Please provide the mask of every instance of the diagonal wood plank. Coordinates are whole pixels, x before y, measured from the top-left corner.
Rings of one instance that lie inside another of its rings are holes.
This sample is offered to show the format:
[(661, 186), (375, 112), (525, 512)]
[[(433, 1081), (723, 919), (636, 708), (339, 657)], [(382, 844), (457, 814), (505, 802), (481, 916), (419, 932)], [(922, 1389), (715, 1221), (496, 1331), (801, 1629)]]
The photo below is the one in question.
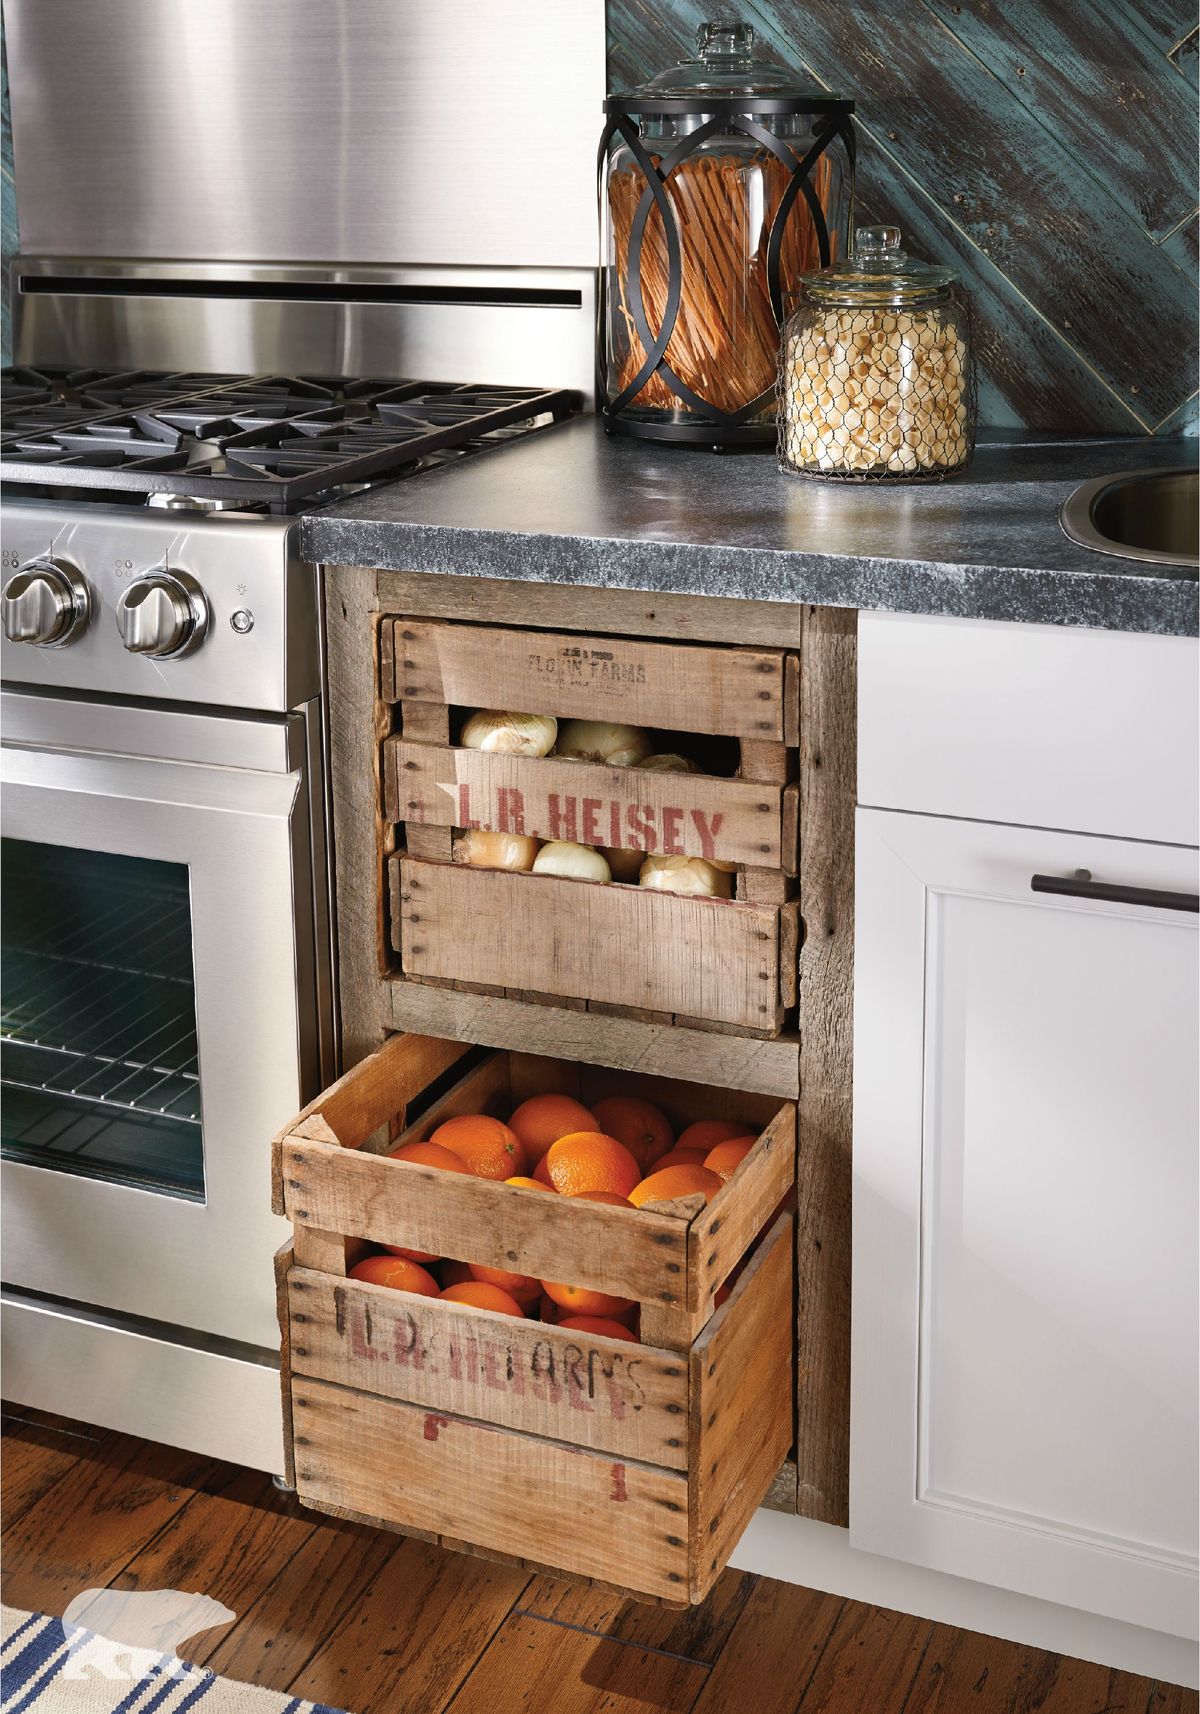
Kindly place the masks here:
[(1165, 66), (1161, 48), (1148, 45), (1139, 33), (1113, 31), (1111, 5), (1095, 0), (925, 0), (940, 21), (1018, 101), (1027, 115), (1024, 128), (1031, 155), (1040, 152), (1039, 129), (1061, 140), (1093, 176), (1099, 194), (1110, 194), (1152, 237), (1161, 238), (1186, 216), (1196, 199), (1195, 98), (1188, 84)]
[(802, 1699), (797, 1704), (798, 1714), (842, 1714), (852, 1708), (879, 1714), (901, 1714), (920, 1666), (932, 1627), (924, 1620), (855, 1602), (845, 1603)]

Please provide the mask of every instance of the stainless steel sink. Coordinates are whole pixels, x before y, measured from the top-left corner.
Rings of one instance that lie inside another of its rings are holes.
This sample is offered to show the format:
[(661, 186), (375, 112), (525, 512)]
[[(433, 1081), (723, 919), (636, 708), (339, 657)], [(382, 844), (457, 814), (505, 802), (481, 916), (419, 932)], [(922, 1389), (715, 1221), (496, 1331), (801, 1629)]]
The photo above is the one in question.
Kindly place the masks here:
[(1184, 568), (1200, 565), (1200, 472), (1189, 466), (1121, 473), (1093, 480), (1076, 489), (1059, 512), (1062, 529), (1071, 540), (1094, 551), (1131, 559)]

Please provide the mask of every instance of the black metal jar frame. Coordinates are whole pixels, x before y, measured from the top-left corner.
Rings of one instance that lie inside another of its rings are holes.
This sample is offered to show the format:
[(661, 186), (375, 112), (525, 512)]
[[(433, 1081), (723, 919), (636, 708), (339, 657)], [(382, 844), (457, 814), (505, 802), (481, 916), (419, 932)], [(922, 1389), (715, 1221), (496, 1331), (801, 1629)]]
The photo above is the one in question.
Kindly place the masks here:
[[(774, 384), (733, 413), (719, 409), (692, 390), (665, 360), (683, 296), (682, 239), (666, 186), (669, 177), (713, 135), (738, 132), (755, 141), (788, 170), (789, 178), (778, 203), (768, 237), (766, 281), (775, 320), (781, 327), (785, 316), (779, 264), (786, 227), (798, 198), (803, 197), (816, 230), (821, 267), (832, 261), (829, 233), (823, 208), (810, 179), (814, 165), (837, 138), (844, 144), (851, 173), (851, 198), (856, 149), (852, 118), (854, 102), (829, 96), (790, 100), (739, 96), (690, 99), (611, 98), (604, 103), (608, 118), (600, 144), (598, 166), (602, 204), (606, 194), (610, 143), (617, 134), (624, 140), (646, 183), (631, 226), (624, 293), (645, 357), (634, 378), (614, 397), (607, 395), (608, 341), (607, 266), (603, 269), (597, 336), (597, 393), (607, 430), (644, 438), (722, 446), (775, 441), (775, 422), (754, 421), (773, 400)], [(667, 251), (668, 287), (662, 323), (656, 334), (650, 326), (641, 286), (641, 251), (648, 219), (655, 204), (660, 212)], [(706, 118), (655, 164), (642, 140), (638, 115), (669, 117), (702, 113)], [(696, 421), (683, 422), (634, 416), (627, 411), (654, 374), (659, 374)], [(761, 123), (759, 117), (823, 115), (811, 148), (800, 158)], [(755, 117), (744, 111), (752, 104)]]

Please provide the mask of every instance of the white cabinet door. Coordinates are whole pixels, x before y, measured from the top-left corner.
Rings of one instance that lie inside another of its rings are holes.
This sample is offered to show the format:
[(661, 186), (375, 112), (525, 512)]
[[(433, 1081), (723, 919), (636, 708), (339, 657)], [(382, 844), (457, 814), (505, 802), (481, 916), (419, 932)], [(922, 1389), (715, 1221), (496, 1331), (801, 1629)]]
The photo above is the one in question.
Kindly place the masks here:
[(1089, 871), (1098, 883), (1195, 894), (1196, 854), (1188, 849), (884, 811), (859, 810), (857, 845), (851, 1536), (864, 1549), (1179, 1635), (1197, 1634), (1197, 915), (1178, 910), (1033, 892), (1031, 877)]

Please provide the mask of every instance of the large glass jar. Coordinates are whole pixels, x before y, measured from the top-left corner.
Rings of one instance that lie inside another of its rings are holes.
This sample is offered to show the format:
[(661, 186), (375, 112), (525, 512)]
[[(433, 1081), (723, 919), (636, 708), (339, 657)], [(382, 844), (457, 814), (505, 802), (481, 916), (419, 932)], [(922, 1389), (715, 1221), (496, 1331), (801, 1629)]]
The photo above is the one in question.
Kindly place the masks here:
[(852, 103), (805, 85), (785, 67), (753, 56), (754, 31), (741, 22), (703, 24), (698, 33), (699, 56), (606, 103), (603, 200), (606, 234), (605, 306), (599, 356), (603, 413), (611, 429), (657, 439), (725, 445), (774, 438), (779, 331), (803, 273), (835, 262), (844, 253), (851, 209), (854, 149)]
[(976, 428), (976, 399), (967, 302), (951, 269), (921, 263), (903, 253), (897, 227), (859, 228), (852, 259), (804, 277), (799, 305), (785, 327), (781, 351), (779, 414), (780, 467), (790, 473), (845, 480), (938, 480), (965, 468), (973, 453)]

